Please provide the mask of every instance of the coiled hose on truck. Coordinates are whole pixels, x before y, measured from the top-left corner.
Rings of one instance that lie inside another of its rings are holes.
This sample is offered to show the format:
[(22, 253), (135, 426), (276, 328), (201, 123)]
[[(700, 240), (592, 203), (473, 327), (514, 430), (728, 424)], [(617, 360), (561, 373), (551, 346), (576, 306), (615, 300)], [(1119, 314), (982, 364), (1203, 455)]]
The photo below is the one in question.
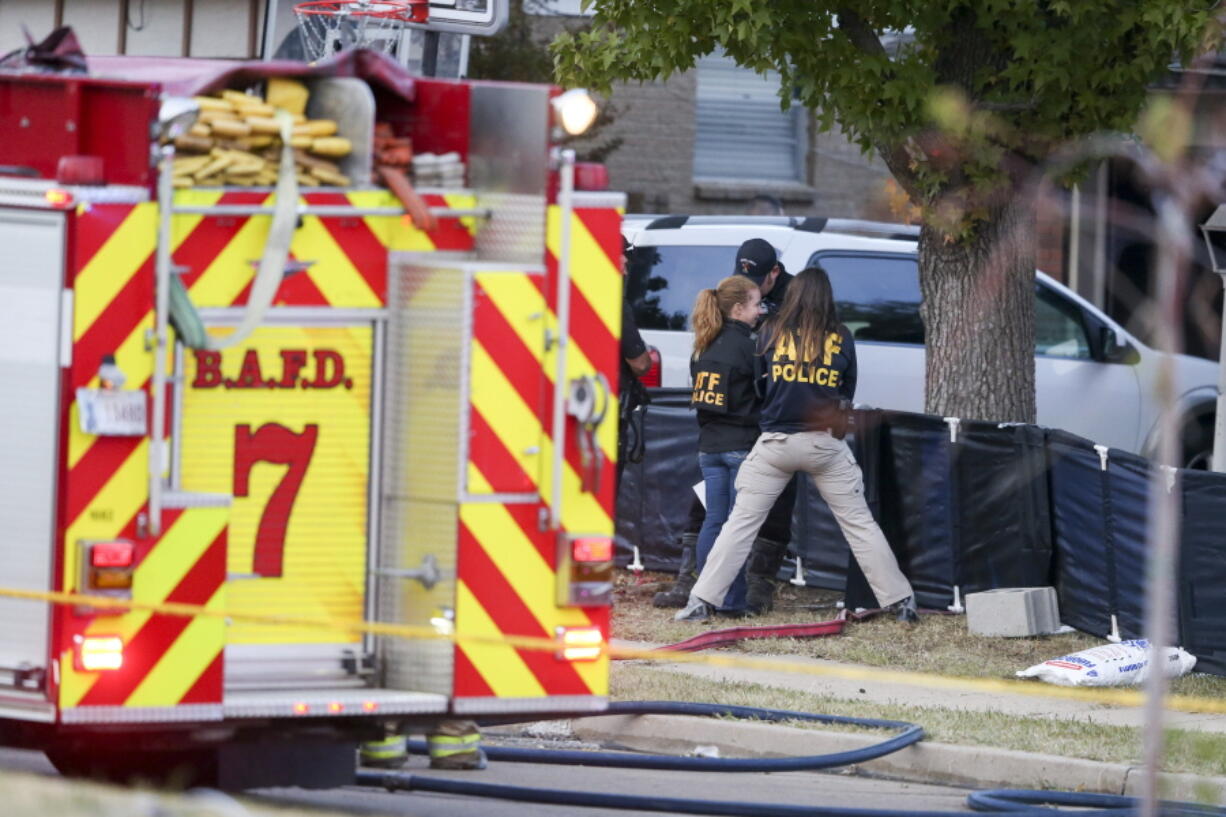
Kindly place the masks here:
[[(864, 762), (913, 745), (924, 737), (922, 727), (905, 722), (808, 713), (765, 708), (668, 701), (612, 703), (606, 711), (592, 715), (634, 715), (657, 714), (744, 718), (768, 722), (797, 721), (858, 726), (897, 732), (893, 736), (874, 745), (849, 751), (797, 757), (738, 759), (488, 746), (484, 751), (491, 760), (538, 763), (684, 771), (764, 772), (826, 769)], [(569, 806), (696, 814), (765, 817), (965, 817), (963, 812), (913, 811), (819, 806), (777, 805), (754, 802), (719, 801), (525, 787), (426, 776), (408, 772), (359, 769), (357, 784), (394, 790), (431, 792)], [(1007, 813), (1024, 817), (1052, 817), (1061, 806), (1076, 808), (1078, 817), (1126, 817), (1137, 813), (1138, 800), (1116, 795), (1000, 789), (971, 793), (966, 803), (976, 811)], [(1226, 817), (1226, 809), (1187, 803), (1163, 802), (1160, 813), (1165, 817)], [(410, 752), (425, 752), (425, 742), (409, 741)]]

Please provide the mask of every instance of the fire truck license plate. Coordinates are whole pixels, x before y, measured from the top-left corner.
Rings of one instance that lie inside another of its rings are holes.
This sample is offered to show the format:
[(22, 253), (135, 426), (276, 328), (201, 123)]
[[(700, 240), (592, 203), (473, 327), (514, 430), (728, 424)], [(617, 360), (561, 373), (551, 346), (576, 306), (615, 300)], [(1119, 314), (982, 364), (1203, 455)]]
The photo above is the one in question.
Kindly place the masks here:
[(143, 391), (125, 390), (97, 390), (81, 388), (76, 391), (81, 431), (86, 434), (109, 436), (144, 436), (147, 431), (147, 397)]

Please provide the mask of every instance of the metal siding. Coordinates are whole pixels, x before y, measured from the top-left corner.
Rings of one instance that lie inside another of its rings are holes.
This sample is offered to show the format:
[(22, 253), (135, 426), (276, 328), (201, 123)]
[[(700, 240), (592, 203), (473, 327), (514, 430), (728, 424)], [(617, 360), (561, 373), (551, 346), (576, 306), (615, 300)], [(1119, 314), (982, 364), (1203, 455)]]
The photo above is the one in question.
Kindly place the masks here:
[(733, 60), (721, 54), (711, 54), (699, 60), (697, 66), (696, 121), (697, 129), (694, 152), (694, 178), (797, 182), (803, 180), (803, 149), (801, 138), (804, 109), (796, 104), (788, 111), (781, 111), (779, 95), (780, 81), (778, 72), (768, 72), (764, 75), (737, 66)]
[[(418, 568), (427, 554), (434, 556), (443, 579), (430, 590), (405, 577), (383, 576), (377, 580), (378, 621), (422, 625), (454, 608), (458, 501), (462, 442), (465, 432), (462, 408), (465, 402), (464, 350), (467, 335), (468, 281), (464, 269), (420, 266), (392, 255), (389, 288), (389, 317), (385, 379), (383, 450), (384, 483), (379, 568), (389, 571)], [(449, 642), (385, 638), (379, 651), (383, 683), (388, 688), (449, 694), (452, 674), (452, 646)]]
[[(54, 523), (60, 380), (61, 301), (64, 239), (64, 222), (61, 214), (26, 214), (11, 212), (0, 218), (0, 246), (7, 248), (0, 264), (0, 401), (0, 451), (7, 466), (0, 468), (0, 518), (5, 522), (5, 534), (0, 540), (0, 573), (6, 586), (32, 590), (51, 590), (51, 561), (55, 538)], [(26, 601), (0, 599), (0, 667), (46, 666), (49, 613), (45, 605)]]

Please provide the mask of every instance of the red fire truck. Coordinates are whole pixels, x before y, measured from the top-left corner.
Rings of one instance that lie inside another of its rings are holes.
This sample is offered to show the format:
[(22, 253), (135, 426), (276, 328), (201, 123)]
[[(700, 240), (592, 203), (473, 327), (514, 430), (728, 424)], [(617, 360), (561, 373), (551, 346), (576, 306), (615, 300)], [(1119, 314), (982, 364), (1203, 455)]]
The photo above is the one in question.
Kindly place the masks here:
[[(599, 711), (606, 706), (620, 303), (620, 194), (575, 190), (573, 156), (556, 148), (549, 87), (415, 78), (380, 53), (351, 51), (323, 64), (122, 58), (90, 59), (88, 74), (0, 73), (0, 520), (0, 744), (43, 748), (62, 771), (151, 776), (174, 766), (227, 786), (337, 785), (353, 778), (355, 743), (446, 718)], [(310, 90), (309, 114), (332, 117), (352, 143), (347, 186), (195, 186), (174, 175), (173, 133), (191, 125), (201, 95), (258, 89), (271, 78), (293, 76)], [(401, 199), (372, 181), (371, 135), (376, 122), (420, 153), (455, 154), (467, 177), (453, 187), (415, 190), (428, 212), (408, 219)], [(49, 592), (103, 596), (140, 605), (130, 609), (55, 602)], [(505, 640), (516, 635), (553, 640), (554, 650), (526, 649)], [(438, 638), (379, 634), (379, 625), (411, 625)], [(208, 613), (184, 617), (157, 608), (163, 604), (195, 605)]]

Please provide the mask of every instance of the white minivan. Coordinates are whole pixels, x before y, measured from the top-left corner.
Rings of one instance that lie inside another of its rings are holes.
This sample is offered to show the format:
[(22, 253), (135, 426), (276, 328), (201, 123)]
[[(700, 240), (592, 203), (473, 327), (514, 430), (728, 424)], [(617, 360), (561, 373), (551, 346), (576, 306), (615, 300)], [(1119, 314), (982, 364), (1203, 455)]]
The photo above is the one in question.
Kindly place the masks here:
[[(692, 338), (687, 323), (696, 293), (733, 272), (736, 249), (748, 238), (763, 238), (774, 246), (787, 270), (794, 273), (819, 263), (830, 276), (840, 318), (854, 334), (859, 365), (857, 405), (914, 412), (923, 412), (925, 366), (917, 256), (918, 228), (861, 221), (790, 217), (712, 216), (626, 216), (622, 232), (633, 247), (626, 257), (626, 294), (645, 342), (659, 351), (659, 371), (648, 374), (662, 387), (688, 387)], [(1154, 392), (1162, 354), (1144, 345), (1087, 301), (1041, 272), (1036, 274), (1036, 380), (1038, 424), (1063, 429), (1101, 444), (1141, 454), (1154, 454), (1159, 407)], [(1182, 466), (1207, 469), (1211, 457), (1218, 364), (1204, 359), (1178, 355), (1174, 367), (1181, 430)]]

